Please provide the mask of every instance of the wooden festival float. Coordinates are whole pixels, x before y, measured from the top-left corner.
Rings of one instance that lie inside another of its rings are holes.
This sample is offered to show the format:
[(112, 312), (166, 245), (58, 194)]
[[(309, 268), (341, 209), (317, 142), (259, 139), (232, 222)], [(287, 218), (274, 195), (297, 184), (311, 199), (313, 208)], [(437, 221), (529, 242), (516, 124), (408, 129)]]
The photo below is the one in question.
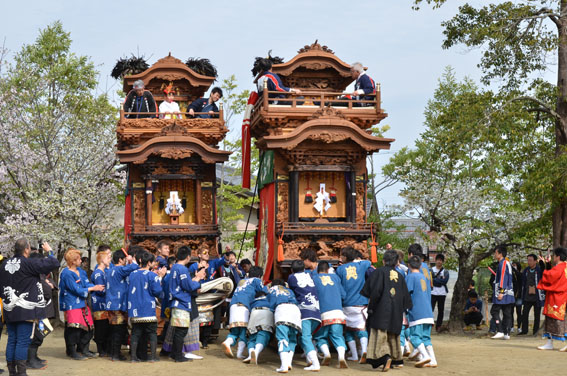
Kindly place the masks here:
[[(125, 214), (125, 239), (131, 244), (136, 244), (152, 251), (159, 240), (171, 240), (174, 249), (182, 245), (190, 246), (196, 256), (196, 249), (203, 244), (207, 244), (213, 257), (217, 254), (217, 242), (220, 234), (216, 214), (216, 187), (215, 164), (227, 162), (230, 152), (219, 150), (218, 145), (228, 131), (224, 123), (222, 105), (217, 118), (188, 118), (187, 107), (193, 100), (203, 96), (216, 78), (197, 73), (181, 61), (170, 54), (139, 74), (127, 75), (123, 77), (123, 91), (128, 94), (136, 80), (143, 80), (146, 89), (152, 93), (158, 106), (165, 99), (164, 88), (171, 84), (182, 114), (180, 119), (162, 118), (128, 118), (122, 107), (117, 127), (117, 155), (121, 163), (127, 165), (128, 175)], [(178, 210), (176, 203), (181, 205), (182, 210)]]
[(285, 98), (269, 98), (270, 94), (283, 94), (279, 92), (268, 92), (266, 86), (254, 106), (250, 120), (250, 132), (261, 152), (260, 170), (258, 175), (260, 208), (256, 244), (256, 264), (265, 267), (265, 280), (287, 275), (291, 261), (298, 259), (301, 250), (310, 246), (317, 251), (320, 260), (338, 261), (341, 248), (350, 244), (368, 258), (368, 243), (371, 239), (372, 225), (366, 221), (366, 195), (368, 179), (365, 157), (383, 149), (389, 149), (393, 139), (377, 137), (371, 134), (370, 128), (388, 116), (381, 108), (379, 84), (371, 100), (340, 99), (348, 85), (353, 82), (350, 72), (350, 66), (337, 57), (332, 50), (316, 42), (299, 50), (297, 55), (287, 62), (273, 65), (272, 71), (278, 74), (285, 86), (302, 89), (300, 96), (286, 92)]

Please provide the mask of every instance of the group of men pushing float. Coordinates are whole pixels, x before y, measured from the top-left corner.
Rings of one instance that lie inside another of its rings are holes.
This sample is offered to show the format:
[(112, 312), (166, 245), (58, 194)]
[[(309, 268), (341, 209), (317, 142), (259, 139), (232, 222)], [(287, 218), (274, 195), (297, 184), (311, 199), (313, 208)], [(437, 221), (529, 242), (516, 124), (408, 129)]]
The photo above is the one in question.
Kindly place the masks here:
[[(130, 323), (132, 328), (130, 339), (130, 356), (132, 363), (145, 359), (151, 362), (157, 361), (157, 300), (169, 321), (163, 349), (176, 363), (198, 358), (183, 354), (199, 348), (200, 294), (207, 291), (211, 282), (220, 281), (212, 288), (219, 288), (222, 302), (229, 293), (224, 281), (237, 282), (229, 307), (230, 333), (222, 345), (225, 354), (233, 358), (232, 345), (237, 344), (236, 357), (247, 363), (257, 364), (260, 355), (274, 333), (281, 362), (278, 372), (285, 373), (291, 369), (296, 346), (300, 342), (308, 364), (305, 370), (316, 371), (331, 361), (330, 343), (337, 350), (339, 367), (347, 368), (347, 360), (370, 364), (374, 368), (403, 367), (403, 355), (415, 361), (415, 367), (437, 367), (430, 334), (433, 323), (430, 274), (421, 247), (416, 243), (409, 247), (407, 265), (403, 264), (404, 253), (388, 250), (383, 254), (383, 266), (375, 268), (356, 250), (348, 246), (340, 251), (342, 264), (333, 269), (326, 260), (318, 261), (316, 250), (304, 249), (292, 265), (292, 272), (287, 281), (275, 280), (267, 287), (262, 282), (263, 268), (249, 266), (240, 271), (232, 251), (210, 261), (206, 247), (200, 249), (198, 260), (191, 261), (191, 249), (184, 246), (177, 248), (175, 257), (160, 253), (158, 257), (137, 245), (111, 254), (109, 247), (100, 247), (97, 257), (98, 266), (89, 279), (81, 266), (80, 250), (70, 249), (64, 254), (68, 266), (62, 270), (59, 283), (60, 310), (64, 312), (67, 355), (76, 360), (97, 356), (88, 349), (93, 334), (100, 355), (108, 354), (112, 360), (127, 360), (120, 352)], [(45, 302), (41, 292), (40, 276), (59, 268), (59, 263), (47, 246), (49, 257), (33, 259), (27, 239), (16, 241), (15, 255), (0, 266), (0, 283), (3, 302), (3, 317), (8, 326), (7, 363), (11, 375), (26, 375), (26, 355), (35, 325), (45, 317)], [(540, 260), (545, 270), (537, 288), (546, 292), (544, 335), (550, 339), (540, 349), (553, 350), (553, 340), (566, 341), (565, 307), (567, 300), (567, 249), (557, 247), (550, 258)], [(505, 279), (496, 278), (492, 303), (504, 300), (506, 286)], [(507, 273), (506, 247), (498, 247), (495, 252), (501, 273)], [(236, 271), (232, 279), (215, 276)], [(92, 300), (92, 312), (87, 302), (90, 293)]]

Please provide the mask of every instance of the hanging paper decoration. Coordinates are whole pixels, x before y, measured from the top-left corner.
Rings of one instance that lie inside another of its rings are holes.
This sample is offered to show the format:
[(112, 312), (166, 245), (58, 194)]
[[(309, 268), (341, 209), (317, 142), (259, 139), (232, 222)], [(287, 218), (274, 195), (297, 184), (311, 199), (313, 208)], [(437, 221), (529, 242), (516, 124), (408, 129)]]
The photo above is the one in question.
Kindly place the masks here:
[(329, 193), (325, 191), (325, 185), (324, 183), (320, 183), (320, 189), (317, 193), (315, 201), (314, 208), (322, 215), (331, 207), (330, 202)]
[(306, 175), (307, 184), (305, 196), (305, 203), (309, 203), (308, 204), (313, 202), (313, 198), (311, 189), (310, 184), (310, 176), (308, 172)]
[(330, 197), (330, 203), (335, 203), (337, 202), (336, 189), (334, 186), (335, 182), (335, 173), (333, 172), (331, 173), (332, 177), (332, 184), (330, 188), (330, 194), (329, 199)]

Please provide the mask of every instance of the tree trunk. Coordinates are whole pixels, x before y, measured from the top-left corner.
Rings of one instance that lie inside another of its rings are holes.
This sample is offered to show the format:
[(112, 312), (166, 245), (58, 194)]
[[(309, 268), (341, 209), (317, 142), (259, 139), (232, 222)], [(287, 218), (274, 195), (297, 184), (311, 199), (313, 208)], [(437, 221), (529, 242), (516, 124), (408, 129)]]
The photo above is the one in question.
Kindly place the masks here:
[[(558, 161), (566, 153), (567, 143), (567, 139), (565, 136), (567, 133), (567, 0), (561, 0), (560, 12), (561, 16), (559, 20), (558, 33), (559, 40), (558, 47), (558, 72), (557, 83), (558, 95), (556, 105), (556, 111), (562, 120), (556, 120), (555, 130), (556, 144), (555, 154)], [(559, 193), (559, 197), (555, 198), (553, 202), (554, 203), (552, 220), (553, 222), (553, 247), (567, 247), (567, 198), (564, 192), (566, 192), (566, 180), (563, 176), (554, 182), (554, 192)]]
[(463, 319), (463, 313), (468, 297), (468, 288), (472, 280), (474, 271), (480, 261), (474, 256), (474, 252), (471, 250), (464, 250), (463, 254), (459, 255), (459, 261), (458, 276), (454, 288), (451, 303), (448, 328), (452, 332), (462, 332), (464, 324)]

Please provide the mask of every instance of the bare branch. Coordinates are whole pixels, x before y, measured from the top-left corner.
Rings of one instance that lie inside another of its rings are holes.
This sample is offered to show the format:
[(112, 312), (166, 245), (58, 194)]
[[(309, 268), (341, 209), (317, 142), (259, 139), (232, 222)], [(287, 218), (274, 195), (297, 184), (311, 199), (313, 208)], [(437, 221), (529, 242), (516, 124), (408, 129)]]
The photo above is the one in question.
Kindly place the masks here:
[(567, 128), (565, 122), (559, 114), (544, 102), (532, 96), (521, 96), (512, 99), (508, 102), (503, 105), (503, 107), (507, 105), (507, 103), (518, 101), (530, 101), (537, 104), (541, 107), (541, 112), (547, 113), (553, 117), (560, 122), (561, 126), (559, 130), (563, 138), (567, 140), (567, 134), (565, 130)]

